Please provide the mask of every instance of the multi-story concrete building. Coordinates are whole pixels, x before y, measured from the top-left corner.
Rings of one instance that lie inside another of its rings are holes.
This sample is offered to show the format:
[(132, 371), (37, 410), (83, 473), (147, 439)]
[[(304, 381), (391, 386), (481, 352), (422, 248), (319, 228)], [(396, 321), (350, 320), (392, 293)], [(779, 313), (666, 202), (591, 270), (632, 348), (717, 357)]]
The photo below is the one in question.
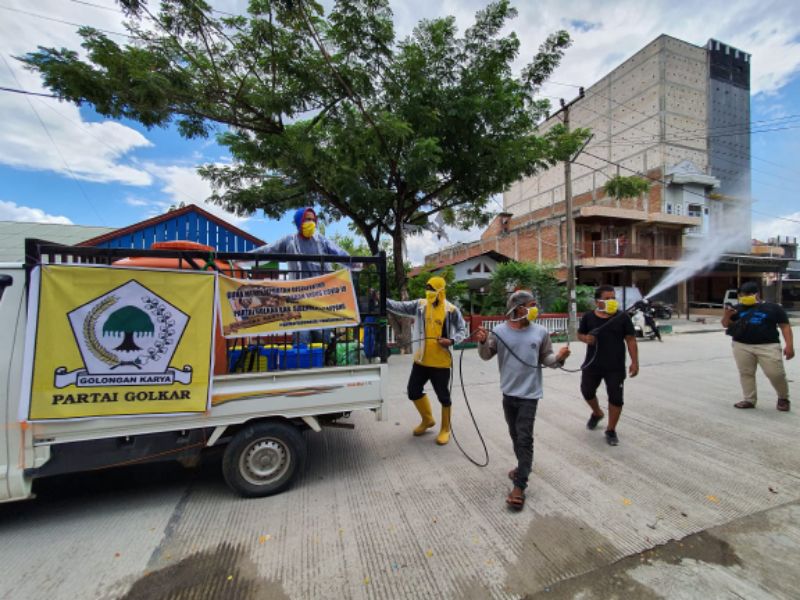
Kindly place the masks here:
[[(750, 252), (750, 55), (713, 39), (699, 47), (663, 34), (586, 90), (569, 108), (569, 127), (589, 128), (594, 136), (572, 165), (573, 214), (575, 221), (575, 257), (579, 283), (635, 284), (647, 293), (687, 249), (703, 240), (719, 239), (725, 251), (742, 254)], [(561, 164), (514, 184), (503, 196), (504, 210), (475, 243), (456, 246), (425, 258), (430, 265), (492, 250), (518, 260), (566, 264), (565, 171)], [(610, 199), (603, 191), (603, 185), (613, 176), (637, 174), (651, 180), (650, 192), (637, 198)], [(732, 282), (723, 264), (720, 275), (690, 290), (698, 296), (720, 297)], [(685, 283), (667, 293), (667, 299), (686, 305), (689, 291)], [(564, 121), (564, 110), (560, 110), (541, 124), (542, 132)]]

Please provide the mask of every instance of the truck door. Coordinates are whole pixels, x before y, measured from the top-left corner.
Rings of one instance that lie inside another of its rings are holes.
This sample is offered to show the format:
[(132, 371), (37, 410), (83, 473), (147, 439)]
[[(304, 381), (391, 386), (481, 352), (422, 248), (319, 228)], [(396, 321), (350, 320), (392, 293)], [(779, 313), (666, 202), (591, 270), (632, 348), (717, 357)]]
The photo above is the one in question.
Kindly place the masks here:
[[(19, 297), (16, 303), (11, 300), (14, 295), (13, 285), (18, 285), (22, 288), (23, 282), (14, 280), (23, 274), (22, 270), (13, 273), (0, 269), (0, 325), (8, 334), (0, 337), (0, 421), (3, 425), (0, 429), (0, 501), (10, 497), (10, 492), (8, 484), (10, 456), (8, 425), (16, 420), (16, 414), (10, 415), (13, 395), (11, 388), (11, 355), (16, 336), (14, 330), (17, 324), (17, 313), (14, 309), (13, 304), (19, 305)], [(12, 410), (17, 410), (15, 405)]]

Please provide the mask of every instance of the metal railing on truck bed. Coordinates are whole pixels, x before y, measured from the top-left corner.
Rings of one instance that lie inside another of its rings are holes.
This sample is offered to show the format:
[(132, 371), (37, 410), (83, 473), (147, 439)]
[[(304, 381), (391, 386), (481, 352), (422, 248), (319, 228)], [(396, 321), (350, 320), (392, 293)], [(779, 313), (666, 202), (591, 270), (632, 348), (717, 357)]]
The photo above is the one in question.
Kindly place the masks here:
[[(347, 267), (351, 271), (360, 318), (358, 326), (273, 334), (225, 340), (227, 364), (224, 369), (216, 368), (215, 373), (233, 373), (275, 371), (370, 364), (378, 362), (385, 363), (388, 357), (386, 312), (387, 276), (385, 255), (344, 257), (328, 255), (313, 255), (213, 252), (207, 250), (102, 248), (61, 245), (42, 240), (26, 239), (26, 264), (27, 275), (36, 265), (53, 264), (113, 265), (124, 259), (167, 259), (175, 262), (167, 269), (214, 270), (222, 274), (241, 279), (287, 281), (301, 278), (304, 264), (316, 263), (324, 270)], [(288, 262), (300, 263), (300, 269), (287, 269)]]

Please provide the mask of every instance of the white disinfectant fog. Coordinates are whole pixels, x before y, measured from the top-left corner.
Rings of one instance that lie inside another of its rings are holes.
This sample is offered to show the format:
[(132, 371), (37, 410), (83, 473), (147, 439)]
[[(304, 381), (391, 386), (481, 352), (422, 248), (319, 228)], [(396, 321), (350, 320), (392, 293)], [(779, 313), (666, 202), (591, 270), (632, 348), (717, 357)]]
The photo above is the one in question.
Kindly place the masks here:
[(650, 298), (666, 290), (715, 265), (723, 254), (741, 246), (742, 240), (746, 235), (748, 244), (750, 237), (750, 221), (745, 211), (749, 211), (749, 202), (740, 201), (735, 205), (729, 205), (724, 212), (711, 222), (707, 232), (702, 238), (697, 239), (678, 264), (668, 270), (656, 286), (645, 297)]

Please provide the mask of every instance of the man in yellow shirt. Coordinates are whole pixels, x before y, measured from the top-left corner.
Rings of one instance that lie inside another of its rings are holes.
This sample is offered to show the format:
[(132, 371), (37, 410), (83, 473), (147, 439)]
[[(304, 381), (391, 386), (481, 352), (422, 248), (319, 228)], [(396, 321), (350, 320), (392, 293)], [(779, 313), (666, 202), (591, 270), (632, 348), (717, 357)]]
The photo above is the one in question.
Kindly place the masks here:
[(414, 403), (423, 421), (412, 431), (415, 436), (419, 436), (435, 425), (430, 402), (424, 391), (425, 384), (430, 380), (442, 408), (442, 419), (440, 432), (436, 439), (437, 444), (445, 446), (450, 440), (451, 401), (449, 387), (452, 358), (449, 348), (466, 337), (466, 324), (458, 308), (446, 300), (445, 290), (446, 282), (442, 277), (434, 276), (429, 279), (426, 286), (426, 298), (404, 302), (387, 299), (387, 310), (401, 316), (411, 317), (415, 320), (412, 329), (412, 348), (414, 352), (414, 361), (407, 388), (408, 396)]

